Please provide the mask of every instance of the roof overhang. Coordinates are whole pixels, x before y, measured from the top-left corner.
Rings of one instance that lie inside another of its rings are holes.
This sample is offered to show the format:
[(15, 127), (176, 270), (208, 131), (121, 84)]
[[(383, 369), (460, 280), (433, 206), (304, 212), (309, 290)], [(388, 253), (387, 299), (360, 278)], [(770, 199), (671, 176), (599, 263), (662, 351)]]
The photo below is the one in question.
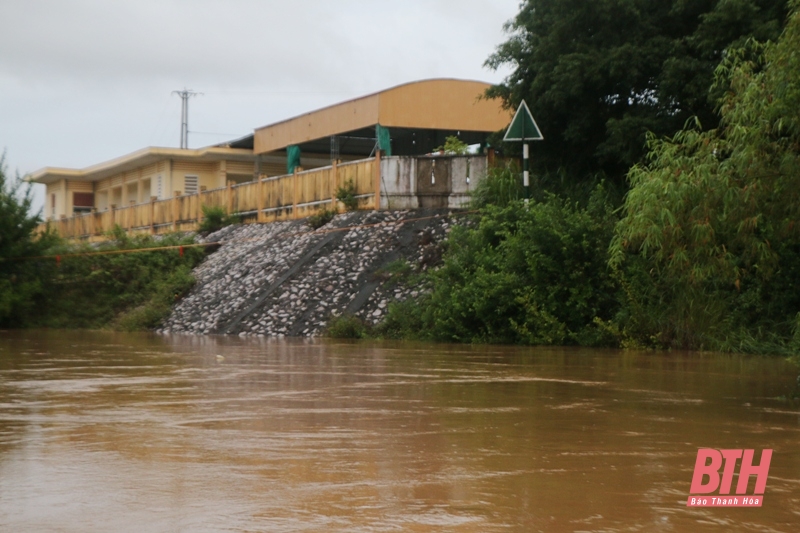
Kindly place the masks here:
[(198, 149), (185, 149), (154, 147), (149, 147), (121, 157), (82, 169), (73, 169), (48, 167), (35, 171), (26, 178), (30, 182), (47, 184), (52, 183), (65, 179), (73, 181), (80, 181), (91, 182), (101, 180), (111, 176), (165, 160), (196, 161), (254, 161), (255, 157), (252, 150), (236, 148), (218, 147), (209, 147)]
[(432, 79), (403, 84), (390, 89), (331, 106), (257, 129), (254, 134), (254, 153), (261, 154), (282, 150), (291, 145), (299, 145), (370, 128), (378, 124), (385, 127), (432, 131), (477, 132), (491, 133), (506, 128), (512, 116), (498, 99), (487, 99), (482, 96), (490, 85), (484, 82), (452, 79)]

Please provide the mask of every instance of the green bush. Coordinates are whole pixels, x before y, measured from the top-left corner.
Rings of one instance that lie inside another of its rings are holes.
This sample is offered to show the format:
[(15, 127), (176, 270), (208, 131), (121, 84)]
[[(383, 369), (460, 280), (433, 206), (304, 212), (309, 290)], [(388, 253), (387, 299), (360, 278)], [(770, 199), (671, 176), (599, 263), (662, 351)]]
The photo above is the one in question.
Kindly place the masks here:
[(390, 306), (386, 320), (377, 330), (388, 336), (464, 342), (543, 344), (613, 344), (617, 342), (603, 325), (614, 317), (617, 311), (617, 286), (606, 263), (608, 246), (616, 219), (602, 188), (598, 188), (586, 207), (549, 194), (543, 202), (532, 202), (527, 206), (521, 201), (510, 202), (505, 207), (489, 206), (482, 210), (477, 228), (454, 227), (447, 241), (443, 265), (423, 276), (421, 289), (429, 288), (430, 292), (415, 302)]
[(158, 240), (148, 235), (131, 236), (114, 230), (115, 238), (96, 247), (64, 243), (50, 250), (49, 254), (61, 256), (58, 262), (52, 257), (40, 261), (49, 265), (50, 270), (40, 280), (46, 297), (37, 312), (27, 317), (23, 325), (32, 327), (141, 329), (155, 326), (169, 313), (171, 304), (188, 290), (194, 282), (190, 270), (201, 261), (205, 254), (202, 247), (190, 247), (194, 240), (180, 235), (169, 235)]
[(320, 228), (328, 223), (336, 216), (337, 212), (335, 210), (323, 209), (314, 214), (307, 218), (307, 223), (312, 230), (315, 230)]
[(444, 145), (434, 148), (433, 152), (442, 152), (447, 155), (467, 155), (469, 150), (469, 145), (461, 140), (456, 136), (447, 136)]
[(205, 234), (212, 233), (226, 226), (242, 222), (239, 216), (233, 215), (228, 215), (224, 208), (217, 206), (207, 206), (202, 206), (203, 216), (203, 220), (199, 226), (198, 231)]
[(194, 286), (195, 280), (192, 274), (192, 270), (188, 263), (179, 266), (163, 278), (155, 281), (149, 288), (145, 301), (141, 304), (131, 309), (122, 311), (112, 323), (113, 329), (125, 331), (139, 331), (157, 328), (165, 318), (169, 316), (172, 306)]
[(358, 209), (358, 200), (356, 187), (352, 180), (348, 180), (344, 185), (337, 188), (336, 196), (338, 201), (342, 203), (347, 211), (353, 211)]
[(423, 296), (416, 299), (411, 299), (400, 302), (391, 302), (388, 307), (387, 315), (372, 331), (373, 336), (388, 339), (426, 340), (431, 337), (430, 333), (426, 330), (421, 311), (427, 307), (427, 296)]
[(480, 208), (491, 205), (504, 207), (517, 200), (524, 198), (524, 189), (520, 170), (517, 162), (507, 161), (501, 166), (492, 167), (484, 178), (478, 184), (472, 194), (471, 203), (473, 208)]
[(334, 316), (329, 321), (326, 330), (326, 336), (333, 338), (344, 339), (360, 339), (368, 337), (370, 333), (370, 327), (359, 318), (348, 314)]
[(412, 265), (406, 259), (397, 259), (376, 270), (373, 278), (382, 280), (389, 286), (394, 285), (401, 281), (406, 280), (410, 277), (413, 271)]

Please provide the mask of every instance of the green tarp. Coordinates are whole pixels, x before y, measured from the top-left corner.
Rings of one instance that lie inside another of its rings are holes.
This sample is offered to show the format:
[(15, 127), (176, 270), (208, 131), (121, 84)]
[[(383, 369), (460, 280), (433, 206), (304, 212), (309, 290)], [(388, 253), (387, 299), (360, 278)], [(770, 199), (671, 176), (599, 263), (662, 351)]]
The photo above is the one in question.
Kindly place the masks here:
[(300, 166), (301, 151), (299, 145), (291, 145), (286, 148), (287, 154), (287, 173), (290, 174), (294, 173), (295, 168)]
[(382, 126), (378, 124), (376, 127), (376, 134), (378, 149), (384, 152), (384, 155), (388, 156), (392, 156), (391, 145), (391, 141), (389, 129)]

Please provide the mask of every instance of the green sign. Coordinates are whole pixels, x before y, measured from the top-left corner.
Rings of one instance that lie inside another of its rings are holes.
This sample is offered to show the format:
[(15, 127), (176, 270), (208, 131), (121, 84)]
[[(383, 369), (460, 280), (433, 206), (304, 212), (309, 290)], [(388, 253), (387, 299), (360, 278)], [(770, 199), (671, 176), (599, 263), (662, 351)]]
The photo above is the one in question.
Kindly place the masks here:
[(523, 100), (517, 110), (508, 128), (503, 140), (506, 141), (518, 141), (543, 140), (543, 136), (530, 111), (524, 100)]

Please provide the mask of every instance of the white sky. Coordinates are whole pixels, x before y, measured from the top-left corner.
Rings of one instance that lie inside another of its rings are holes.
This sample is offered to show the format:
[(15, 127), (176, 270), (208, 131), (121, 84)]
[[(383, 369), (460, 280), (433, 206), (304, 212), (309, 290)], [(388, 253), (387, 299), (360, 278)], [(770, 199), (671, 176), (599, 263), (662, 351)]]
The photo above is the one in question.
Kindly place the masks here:
[[(8, 172), (25, 174), (46, 166), (82, 168), (150, 146), (179, 146), (180, 134), (180, 98), (171, 91), (186, 88), (205, 93), (189, 100), (189, 147), (205, 146), (249, 134), (255, 128), (320, 107), (418, 79), (448, 77), (500, 82), (509, 71), (491, 72), (482, 64), (506, 37), (501, 27), (519, 11), (519, 0), (220, 0), (0, 0), (0, 150), (5, 149)], [(44, 190), (37, 190), (37, 207), (41, 206)]]

